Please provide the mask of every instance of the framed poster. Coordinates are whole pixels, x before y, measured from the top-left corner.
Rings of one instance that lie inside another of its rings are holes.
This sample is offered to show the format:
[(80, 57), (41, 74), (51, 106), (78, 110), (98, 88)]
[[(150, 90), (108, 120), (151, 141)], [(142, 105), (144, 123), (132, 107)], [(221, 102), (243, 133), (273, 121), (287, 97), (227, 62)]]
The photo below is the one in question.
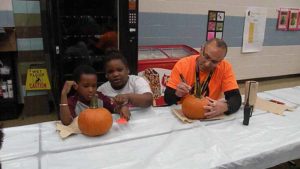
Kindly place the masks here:
[(211, 20), (208, 24), (208, 31), (215, 31), (216, 27), (216, 22), (211, 22)]
[(287, 9), (280, 9), (278, 13), (277, 28), (277, 30), (288, 30), (289, 18), (289, 12), (291, 12)]
[(209, 16), (208, 14), (209, 18), (209, 21), (216, 21), (216, 15), (217, 15), (216, 11), (209, 11)]
[(298, 30), (300, 30), (300, 10), (299, 8), (298, 16), (297, 29)]
[(216, 25), (216, 31), (223, 31), (223, 22), (218, 22)]
[(207, 40), (209, 40), (215, 38), (215, 32), (207, 32)]
[(257, 52), (261, 51), (263, 49), (263, 45), (265, 34), (266, 23), (267, 15), (267, 8), (261, 7), (248, 7), (246, 11), (245, 12), (245, 19), (243, 36), (243, 40), (242, 53)]
[(225, 16), (225, 12), (219, 11), (217, 14), (217, 21), (224, 21)]
[(297, 29), (298, 27), (298, 22), (299, 14), (299, 10), (295, 9), (291, 9), (290, 11), (289, 18), (288, 30), (290, 30), (294, 31), (295, 30), (299, 30)]
[(216, 32), (215, 37), (219, 39), (222, 39), (223, 35), (223, 32)]
[(215, 11), (209, 10), (208, 12), (208, 16), (207, 29), (206, 40), (211, 40), (209, 39), (217, 38), (222, 39), (223, 37), (224, 24), (225, 18), (225, 11)]

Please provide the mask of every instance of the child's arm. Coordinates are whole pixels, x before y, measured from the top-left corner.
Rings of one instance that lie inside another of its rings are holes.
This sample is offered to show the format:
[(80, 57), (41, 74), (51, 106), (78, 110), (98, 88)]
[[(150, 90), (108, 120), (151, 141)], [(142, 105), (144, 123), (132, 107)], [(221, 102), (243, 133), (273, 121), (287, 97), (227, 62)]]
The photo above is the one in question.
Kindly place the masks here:
[(153, 97), (151, 89), (147, 81), (141, 77), (132, 75), (132, 76), (128, 77), (132, 80), (129, 84), (134, 90), (134, 92), (123, 94), (118, 95), (115, 97), (115, 101), (119, 104), (124, 104), (128, 103), (136, 107), (148, 107), (152, 105), (153, 101)]
[(126, 118), (128, 120), (129, 120), (131, 115), (129, 109), (129, 107), (125, 104), (120, 104), (116, 102), (108, 97), (104, 95), (100, 92), (98, 92), (98, 96), (103, 102), (103, 107), (108, 109), (111, 113), (117, 113), (121, 115), (119, 116)]
[(141, 107), (147, 107), (151, 106), (153, 102), (153, 98), (152, 93), (148, 93), (138, 94), (130, 93), (128, 94), (120, 94), (114, 97), (114, 101), (118, 104), (126, 104), (128, 103), (134, 105), (132, 106)]
[(70, 107), (68, 107), (73, 105), (69, 105), (67, 95), (70, 91), (75, 82), (73, 81), (66, 81), (62, 90), (61, 94), (60, 111), (60, 116), (61, 122), (65, 125), (70, 125), (73, 120), (73, 118), (71, 114)]
[(128, 106), (126, 105), (119, 105), (121, 106), (117, 106), (115, 112), (121, 115), (120, 116), (120, 117), (125, 118), (128, 122), (130, 120), (131, 114)]

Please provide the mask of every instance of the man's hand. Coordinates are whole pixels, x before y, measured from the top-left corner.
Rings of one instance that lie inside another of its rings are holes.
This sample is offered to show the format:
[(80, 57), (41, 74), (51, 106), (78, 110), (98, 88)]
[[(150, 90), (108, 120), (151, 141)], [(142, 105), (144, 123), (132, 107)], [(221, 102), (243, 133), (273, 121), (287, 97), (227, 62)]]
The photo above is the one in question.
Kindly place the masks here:
[(129, 103), (129, 95), (127, 94), (118, 94), (120, 95), (116, 95), (113, 99), (114, 102), (118, 105), (124, 105)]
[(189, 94), (190, 90), (191, 90), (191, 86), (190, 86), (187, 84), (183, 82), (181, 82), (177, 85), (175, 95), (179, 97), (182, 97), (188, 94)]
[(205, 108), (204, 109), (208, 110), (209, 111), (205, 113), (205, 117), (207, 118), (211, 118), (221, 115), (223, 115), (228, 109), (227, 105), (226, 100), (215, 100), (208, 97), (206, 97), (209, 101), (208, 105), (203, 107)]
[(63, 87), (61, 94), (66, 95), (69, 93), (71, 89), (76, 83), (75, 81), (66, 81)]

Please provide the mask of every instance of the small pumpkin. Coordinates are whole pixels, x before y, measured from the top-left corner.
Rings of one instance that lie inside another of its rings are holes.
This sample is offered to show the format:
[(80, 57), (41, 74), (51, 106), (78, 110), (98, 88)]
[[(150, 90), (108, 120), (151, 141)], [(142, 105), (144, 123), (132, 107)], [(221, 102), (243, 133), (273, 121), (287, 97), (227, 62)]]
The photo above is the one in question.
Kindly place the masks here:
[(207, 113), (207, 110), (203, 107), (207, 105), (209, 101), (205, 98), (197, 98), (197, 97), (193, 95), (189, 95), (185, 97), (182, 103), (182, 111), (185, 116), (190, 119), (202, 119), (206, 117), (204, 115), (206, 111)]
[(112, 125), (113, 119), (111, 114), (107, 109), (103, 108), (98, 108), (97, 101), (97, 97), (96, 97), (91, 100), (91, 104), (90, 108), (86, 109), (79, 114), (78, 121), (78, 126), (82, 133), (88, 136), (97, 136), (102, 135), (108, 132)]

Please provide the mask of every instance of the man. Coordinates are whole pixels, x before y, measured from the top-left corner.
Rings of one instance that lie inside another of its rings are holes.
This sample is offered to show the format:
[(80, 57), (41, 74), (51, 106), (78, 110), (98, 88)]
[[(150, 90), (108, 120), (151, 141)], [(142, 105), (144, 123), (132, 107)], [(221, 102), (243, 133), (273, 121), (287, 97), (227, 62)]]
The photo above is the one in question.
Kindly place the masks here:
[[(208, 41), (202, 47), (199, 55), (194, 55), (180, 59), (173, 68), (165, 91), (164, 99), (168, 105), (175, 104), (185, 96), (195, 89), (191, 87), (198, 85), (201, 90), (201, 94), (209, 99), (209, 104), (203, 107), (208, 110), (205, 114), (205, 118), (211, 118), (220, 115), (225, 114), (227, 115), (235, 112), (241, 107), (241, 97), (235, 77), (230, 63), (224, 59), (227, 52), (227, 44), (222, 40), (216, 38)], [(225, 96), (225, 100), (221, 98), (223, 93)]]

